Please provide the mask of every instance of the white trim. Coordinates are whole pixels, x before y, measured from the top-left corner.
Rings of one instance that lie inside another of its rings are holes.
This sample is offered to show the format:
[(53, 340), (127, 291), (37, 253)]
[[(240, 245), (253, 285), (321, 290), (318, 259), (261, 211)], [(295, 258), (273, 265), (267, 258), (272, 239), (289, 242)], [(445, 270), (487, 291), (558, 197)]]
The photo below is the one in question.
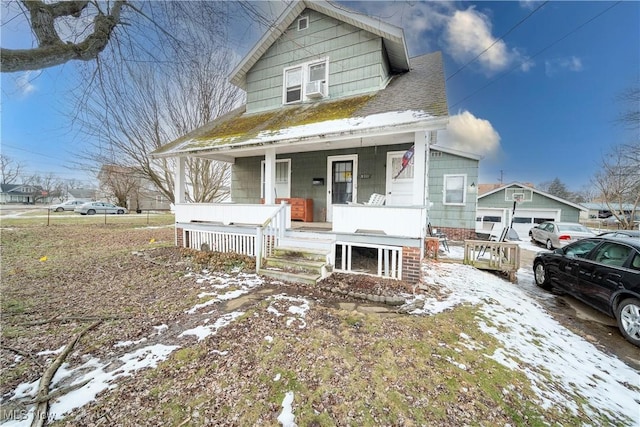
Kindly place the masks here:
[(358, 159), (358, 155), (356, 154), (350, 155), (328, 156), (327, 159), (327, 171), (326, 210), (326, 221), (331, 223), (332, 219), (333, 206), (332, 199), (332, 192), (333, 190), (332, 185), (333, 181), (332, 170), (332, 163), (338, 161), (353, 161), (352, 180), (352, 201), (357, 202), (357, 195)]
[[(276, 198), (289, 198), (291, 194), (291, 158), (285, 159), (276, 159), (275, 163), (288, 163), (287, 170), (287, 195), (276, 195)], [(264, 177), (266, 161), (261, 159), (261, 183), (260, 188), (261, 194), (261, 198), (264, 198), (264, 193), (265, 175)]]
[[(299, 31), (303, 31), (309, 28), (309, 16), (300, 16), (297, 21), (297, 30)], [(304, 26), (300, 25), (304, 22), (305, 23)]]
[[(311, 83), (310, 76), (310, 68), (317, 65), (324, 64), (325, 66), (325, 76), (323, 80), (325, 97), (328, 92), (329, 82), (329, 57), (325, 57), (320, 59), (309, 61), (284, 68), (283, 73), (282, 88), (283, 86), (282, 99), (283, 105), (289, 105), (307, 101), (311, 99), (307, 94), (307, 83)], [(300, 99), (298, 100), (287, 102), (287, 82), (286, 77), (288, 72), (299, 68), (301, 71)]]
[(276, 40), (281, 36), (306, 8), (311, 9), (372, 33), (384, 39), (387, 48), (389, 60), (394, 69), (409, 71), (409, 57), (403, 29), (374, 18), (355, 12), (349, 11), (343, 7), (338, 7), (326, 1), (302, 0), (291, 2), (270, 28), (253, 47), (245, 57), (238, 63), (229, 76), (229, 81), (233, 84), (246, 90), (246, 74)]
[[(467, 174), (443, 174), (443, 189), (442, 191), (443, 197), (442, 201), (443, 205), (452, 206), (463, 206), (466, 204), (467, 184)], [(458, 178), (463, 177), (462, 194), (463, 198), (462, 202), (446, 202), (447, 190), (447, 178)]]

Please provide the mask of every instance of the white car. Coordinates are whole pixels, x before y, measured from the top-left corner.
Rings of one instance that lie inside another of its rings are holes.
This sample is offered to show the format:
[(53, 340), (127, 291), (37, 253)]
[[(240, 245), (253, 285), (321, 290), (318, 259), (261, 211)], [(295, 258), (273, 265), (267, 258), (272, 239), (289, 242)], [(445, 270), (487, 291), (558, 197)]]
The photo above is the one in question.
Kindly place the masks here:
[(74, 211), (83, 215), (93, 215), (97, 213), (102, 214), (124, 214), (129, 212), (126, 208), (117, 206), (111, 203), (105, 202), (87, 202), (75, 208)]
[(547, 249), (551, 250), (555, 248), (560, 248), (583, 238), (590, 237), (594, 237), (595, 233), (579, 223), (557, 222), (544, 222), (533, 228), (528, 232), (533, 243), (541, 243), (545, 245)]
[(76, 207), (88, 202), (85, 200), (68, 200), (68, 201), (50, 206), (49, 209), (55, 212), (72, 211), (74, 211)]

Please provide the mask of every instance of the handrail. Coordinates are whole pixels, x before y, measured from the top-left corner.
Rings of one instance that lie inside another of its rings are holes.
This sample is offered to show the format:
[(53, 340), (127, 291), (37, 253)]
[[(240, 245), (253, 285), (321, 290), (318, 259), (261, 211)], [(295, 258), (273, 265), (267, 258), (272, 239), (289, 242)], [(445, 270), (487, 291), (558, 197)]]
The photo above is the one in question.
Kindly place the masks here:
[[(274, 247), (278, 246), (280, 240), (284, 235), (286, 228), (286, 202), (282, 200), (280, 207), (261, 225), (256, 228), (256, 241), (255, 245), (256, 267), (256, 272), (260, 271), (263, 255), (267, 256), (271, 255)], [(270, 242), (264, 236), (270, 236), (274, 239)]]

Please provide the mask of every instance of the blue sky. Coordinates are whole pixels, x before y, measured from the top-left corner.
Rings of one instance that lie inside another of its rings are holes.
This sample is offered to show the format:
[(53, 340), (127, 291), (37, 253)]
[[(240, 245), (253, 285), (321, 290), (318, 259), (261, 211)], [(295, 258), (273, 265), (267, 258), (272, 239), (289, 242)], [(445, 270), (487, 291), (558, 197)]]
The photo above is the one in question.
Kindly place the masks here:
[[(587, 185), (597, 169), (600, 158), (614, 144), (629, 142), (634, 135), (615, 122), (624, 105), (615, 99), (640, 81), (640, 2), (452, 2), (342, 2), (347, 6), (404, 28), (410, 57), (438, 50), (444, 53), (451, 121), (449, 135), (444, 135), (441, 142), (485, 155), (480, 165), (481, 183), (518, 181), (538, 184), (558, 177), (573, 191)], [(2, 153), (23, 163), (32, 174), (52, 172), (63, 178), (86, 179), (86, 173), (70, 168), (74, 154), (85, 142), (75, 133), (69, 114), (72, 110), (66, 93), (76, 77), (74, 64), (68, 64), (39, 72), (2, 74)], [(238, 27), (230, 30), (230, 44), (241, 57), (251, 48), (263, 30), (242, 20), (234, 20)], [(25, 38), (16, 20), (2, 27), (2, 47), (16, 47)], [(272, 20), (280, 9), (278, 4), (262, 2), (257, 4)]]

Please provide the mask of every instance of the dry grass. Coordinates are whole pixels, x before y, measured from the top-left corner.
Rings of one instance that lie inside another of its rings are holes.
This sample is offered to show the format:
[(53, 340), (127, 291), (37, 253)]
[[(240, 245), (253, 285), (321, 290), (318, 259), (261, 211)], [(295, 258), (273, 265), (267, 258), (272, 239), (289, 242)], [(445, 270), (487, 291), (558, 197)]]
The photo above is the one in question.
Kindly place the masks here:
[[(120, 380), (116, 389), (99, 395), (98, 400), (68, 416), (60, 425), (96, 425), (108, 419), (110, 425), (278, 425), (276, 420), (285, 392), (295, 392), (293, 407), (297, 425), (511, 425), (516, 426), (581, 424), (581, 420), (561, 408), (544, 409), (535, 404), (535, 397), (526, 378), (488, 358), (498, 343), (477, 327), (478, 311), (468, 306), (434, 316), (421, 317), (401, 315), (383, 316), (343, 310), (337, 305), (336, 296), (303, 286), (269, 285), (270, 291), (246, 304), (242, 318), (201, 342), (187, 339), (176, 342), (182, 347), (157, 368)], [(22, 225), (2, 230), (2, 313), (1, 390), (4, 395), (20, 383), (37, 379), (46, 367), (47, 358), (34, 355), (39, 351), (59, 348), (86, 323), (82, 318), (104, 317), (105, 321), (81, 341), (69, 362), (74, 366), (87, 354), (108, 361), (116, 342), (147, 337), (154, 325), (187, 326), (186, 310), (198, 302), (199, 287), (184, 273), (195, 264), (179, 250), (173, 249), (173, 228), (139, 228), (123, 225), (65, 225), (49, 227)], [(303, 329), (269, 313), (266, 298), (276, 292), (308, 298), (312, 303)], [(31, 356), (16, 361), (16, 350)], [(146, 256), (132, 254), (143, 249)]]

